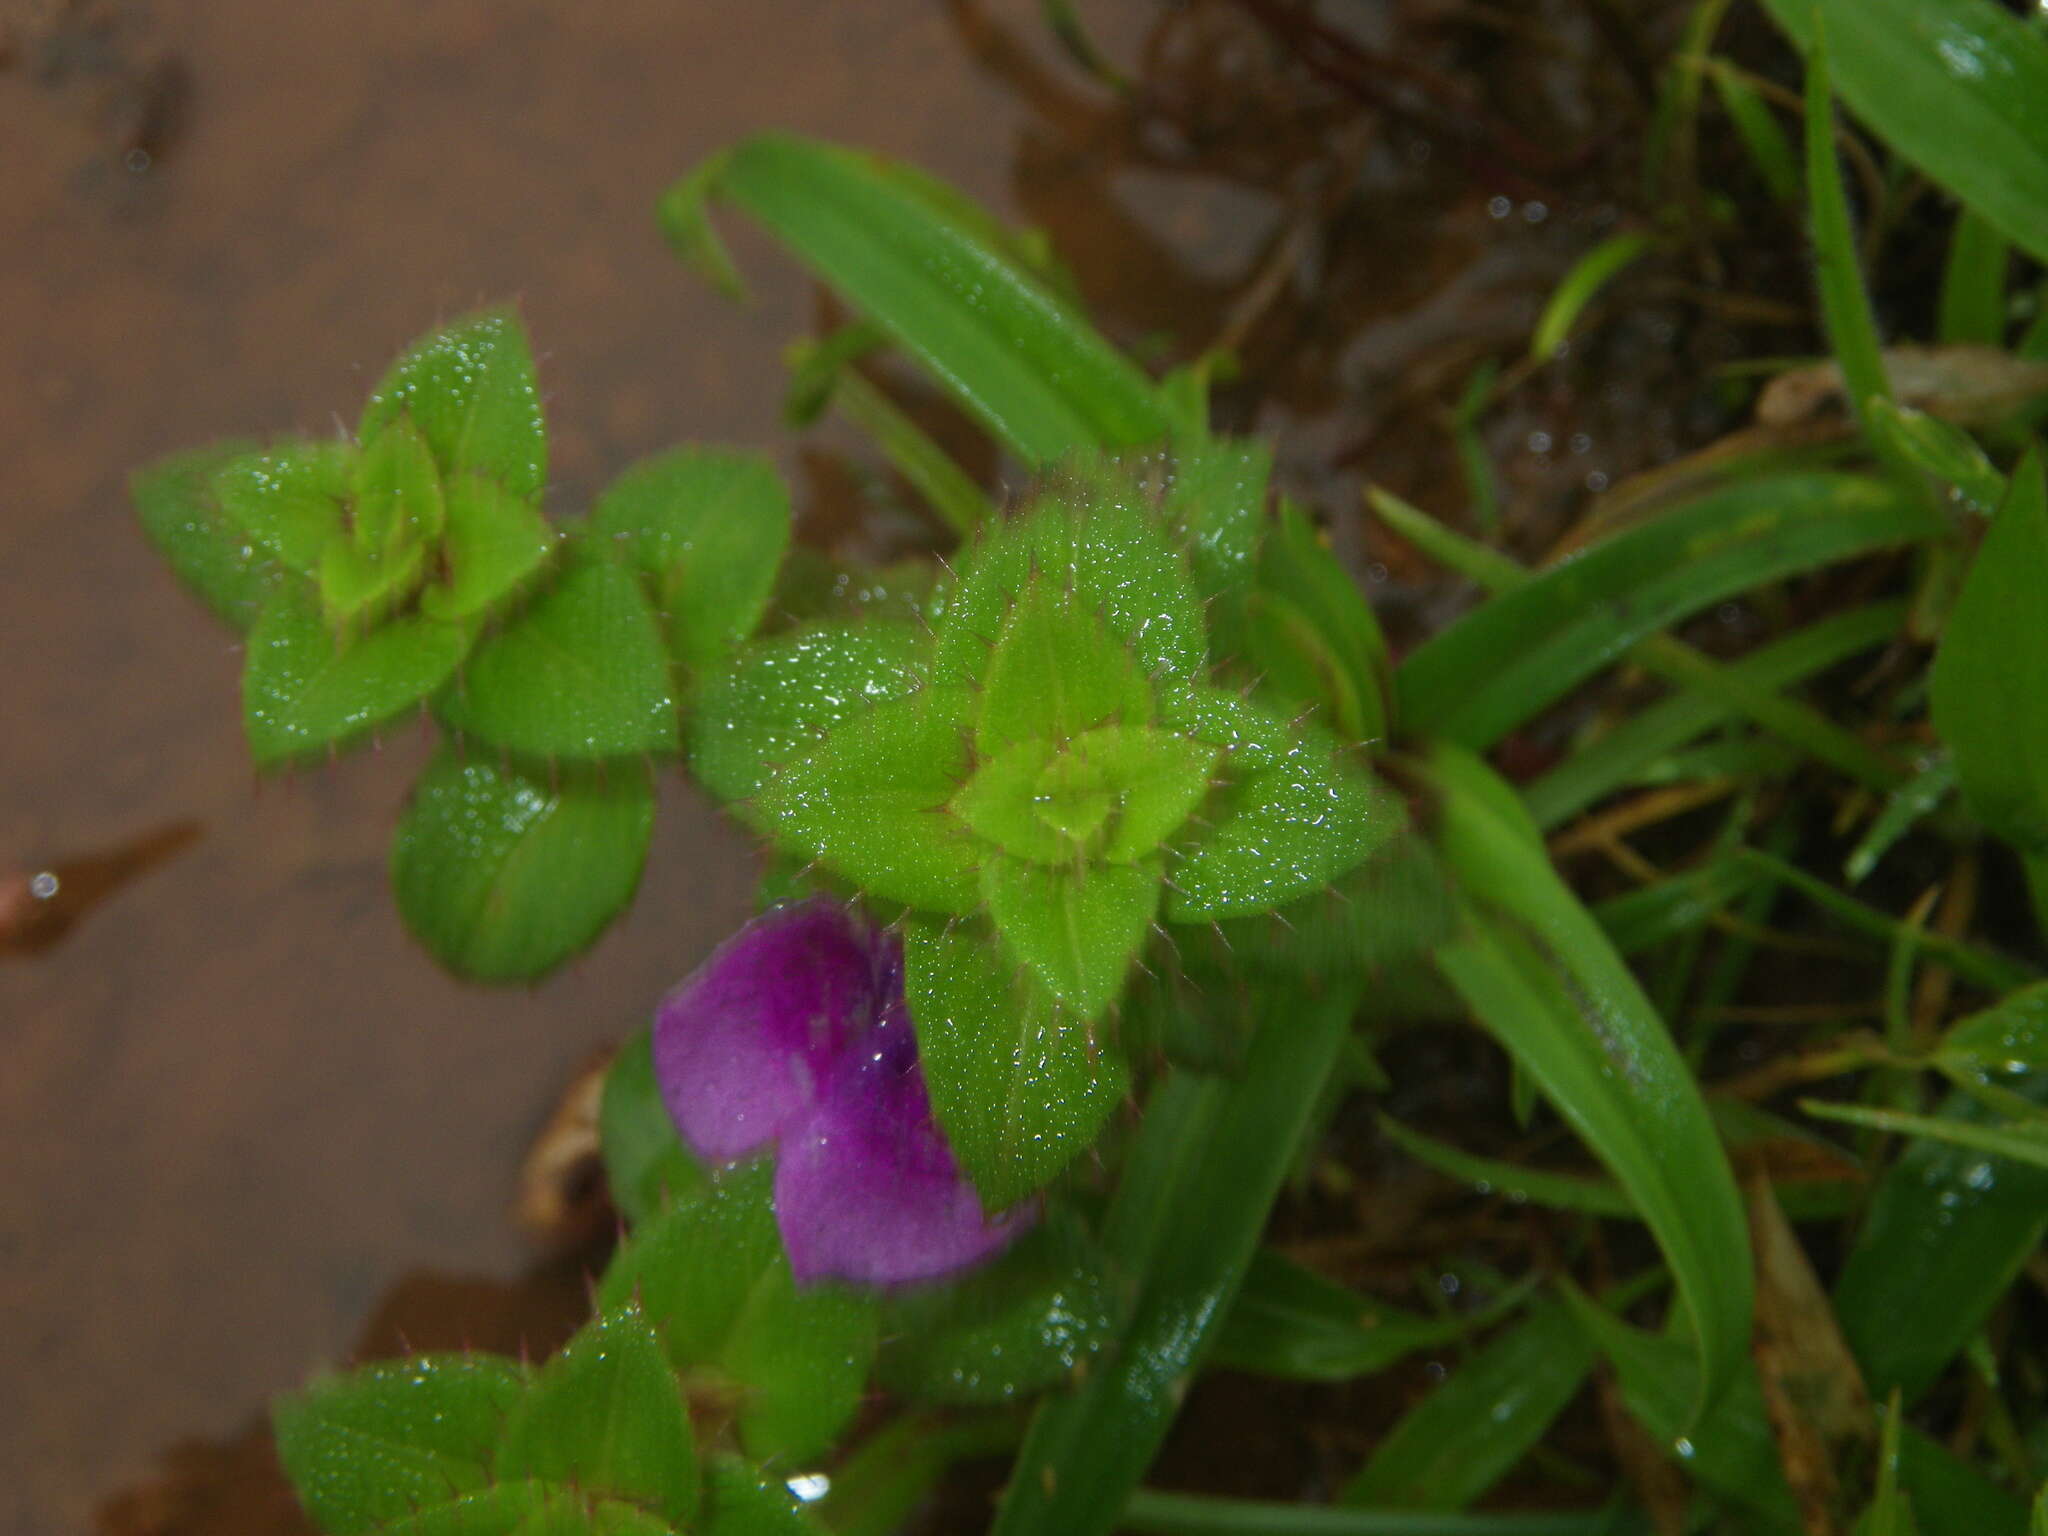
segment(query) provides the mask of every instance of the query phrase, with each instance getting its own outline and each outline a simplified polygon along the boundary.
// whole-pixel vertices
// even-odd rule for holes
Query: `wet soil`
[[[1217,404],[1230,425],[1275,433],[1285,483],[1333,513],[1336,539],[1397,627],[1411,632],[1451,599],[1353,515],[1367,474],[1440,511],[1464,506],[1445,418],[1467,375],[1487,356],[1514,357],[1556,275],[1626,215],[1645,80],[1676,7],[1652,6],[1616,34],[1610,5],[1556,0],[1508,12],[1452,0],[1382,0],[1341,7],[1208,0],[1109,0],[1083,8],[1102,48],[1142,82],[1125,98],[1062,54],[1030,2],[754,0],[743,8],[631,0],[571,9],[525,0],[278,6],[247,0],[41,0],[0,18],[0,825],[0,877],[197,820],[197,844],[130,879],[52,946],[0,962],[0,1318],[0,1534],[73,1530],[174,1440],[234,1436],[266,1395],[347,1354],[377,1296],[416,1267],[511,1276],[525,1257],[505,1215],[520,1151],[591,1046],[619,1036],[746,911],[753,855],[675,775],[638,903],[592,953],[538,989],[486,992],[442,976],[401,932],[384,884],[385,838],[424,744],[408,736],[328,771],[257,784],[238,734],[235,645],[170,579],[133,529],[123,482],[136,463],[218,436],[328,430],[410,336],[476,303],[517,297],[540,350],[553,434],[556,509],[573,511],[633,457],[685,438],[765,446],[789,468],[812,531],[829,534],[888,492],[830,428],[796,443],[779,431],[780,347],[817,309],[806,280],[746,230],[737,241],[757,302],[736,309],[674,267],[648,217],[655,192],[702,155],[756,127],[793,127],[907,156],[1050,237],[1114,338],[1164,362],[1228,340],[1244,364]],[[1596,487],[1697,439],[1716,412],[1689,370],[1726,343],[1668,292],[1634,290],[1590,363],[1532,378],[1488,421],[1488,447],[1535,545]]]

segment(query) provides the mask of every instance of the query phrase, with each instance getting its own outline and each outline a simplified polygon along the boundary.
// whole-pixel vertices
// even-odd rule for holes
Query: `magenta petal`
[[[801,1283],[834,1278],[873,1286],[930,1279],[972,1265],[994,1254],[1032,1224],[1036,1206],[1020,1207],[990,1219],[934,1123],[909,1024],[898,1007],[829,1081],[811,1119],[787,1133],[779,1149],[774,1195],[778,1223],[795,1278]]]
[[[865,1035],[900,984],[898,949],[834,902],[815,900],[769,912],[739,930],[661,1003],[653,1027],[653,1060],[664,1103],[685,1139],[702,1158],[723,1163],[751,1153],[810,1117],[820,1091],[851,1043]]]

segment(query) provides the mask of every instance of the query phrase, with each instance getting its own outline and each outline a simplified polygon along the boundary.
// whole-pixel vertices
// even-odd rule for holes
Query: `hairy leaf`
[[[1156,865],[1100,864],[1044,865],[996,853],[982,866],[981,891],[1005,948],[1031,971],[1040,985],[1083,1020],[1100,1020],[1117,997],[1149,930],[1159,901],[1160,877]]]
[[[425,439],[444,477],[454,479],[473,472],[492,479],[517,498],[535,499],[546,485],[547,451],[538,387],[525,330],[511,309],[489,309],[461,318],[415,342],[385,375],[366,403],[358,435],[366,444],[391,422],[406,416]]]
[[[692,773],[714,794],[729,802],[746,801],[766,784],[777,766],[808,754],[832,727],[876,705],[907,696],[923,684],[923,639],[907,625],[886,620],[853,625],[818,625],[753,643],[701,683],[689,712],[689,745]]]
[[[812,752],[783,768],[759,792],[748,815],[786,849],[807,854],[873,896],[931,911],[965,913],[976,906],[976,872],[982,855],[966,829],[945,808],[966,771],[968,697],[963,689],[931,688],[873,705],[838,724]]]
[[[345,443],[296,440],[229,460],[214,473],[213,498],[225,517],[266,554],[289,569],[305,575],[317,573],[325,548],[345,534],[344,509],[351,490],[355,451]]]
[[[247,630],[258,613],[278,572],[273,562],[222,509],[214,479],[220,468],[252,451],[242,443],[223,443],[170,456],[137,470],[130,478],[130,491],[144,533],[186,587],[219,618],[237,630]]]
[[[458,627],[418,617],[395,620],[356,637],[338,637],[327,630],[312,585],[296,578],[277,583],[250,632],[242,686],[245,731],[257,765],[266,767],[349,742],[422,701],[452,675],[468,648],[468,634]]]
[[[607,1310],[635,1299],[655,1326],[671,1364],[696,1379],[713,1375],[728,1383],[739,1404],[739,1434],[749,1454],[795,1465],[824,1453],[857,1406],[877,1339],[874,1298],[833,1283],[797,1289],[775,1227],[770,1166],[758,1163],[726,1173],[703,1197],[681,1201],[647,1219],[621,1249],[599,1287],[598,1304]]]
[[[602,778],[588,770],[558,773],[552,784],[482,758],[466,758],[444,745],[423,774],[395,831],[390,871],[398,908],[409,930],[456,974],[482,981],[528,981],[543,975],[592,942],[633,897],[647,853],[655,813],[651,790],[639,765],[621,765]]]
[[[644,1312],[631,1300],[591,1320],[541,1369],[530,1390],[516,1405],[497,1453],[495,1471],[499,1478],[538,1478],[644,1502],[678,1524],[688,1523],[699,1502],[699,1472],[690,1417],[678,1382]]]
[[[752,633],[762,618],[790,537],[791,510],[788,492],[770,461],[759,454],[687,446],[633,464],[607,488],[591,515],[595,535],[612,540],[633,565],[652,578],[674,658],[694,671],[713,666]]]
[[[932,1107],[952,1149],[986,1205],[993,1210],[1013,1204],[1044,1184],[1088,1145],[1128,1090],[1128,1070],[1120,1052],[1096,1036],[1089,1021],[1070,1010],[969,925],[950,929],[922,919],[905,924],[905,989]]]
[[[419,1508],[485,1485],[507,1416],[527,1389],[527,1374],[511,1360],[488,1354],[420,1354],[402,1360],[382,1361],[316,1383],[305,1391],[279,1400],[272,1411],[278,1457],[305,1507],[328,1536],[353,1536]]]
[[[677,747],[678,727],[665,647],[647,597],[630,571],[588,550],[571,550],[554,581],[501,629],[479,642],[457,682],[436,700],[436,713],[447,727],[509,751],[541,759],[598,759],[670,752]]]

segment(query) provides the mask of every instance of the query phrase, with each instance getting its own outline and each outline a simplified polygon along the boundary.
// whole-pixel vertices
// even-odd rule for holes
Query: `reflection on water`
[[[0,1314],[8,1318],[0,1532],[68,1530],[174,1437],[231,1431],[266,1393],[341,1354],[389,1278],[420,1265],[509,1273],[520,1254],[505,1212],[518,1155],[579,1059],[625,1031],[740,918],[753,877],[750,852],[678,778],[670,783],[639,903],[592,955],[533,992],[484,992],[445,979],[402,936],[383,884],[386,831],[423,751],[408,738],[324,772],[255,784],[237,730],[235,646],[172,582],[132,528],[122,485],[134,464],[217,436],[330,429],[396,348],[438,320],[484,301],[517,297],[540,352],[561,514],[635,457],[683,438],[767,445],[809,492],[812,530],[846,522],[825,500],[889,495],[829,429],[798,447],[779,433],[780,344],[810,316],[805,280],[748,231],[738,237],[758,303],[735,309],[673,267],[649,218],[654,193],[694,159],[751,128],[789,126],[903,154],[1046,231],[1116,339],[1163,363],[1224,340],[1241,358],[1218,409],[1230,424],[1279,429],[1285,473],[1332,508],[1354,506],[1361,465],[1439,507],[1449,471],[1440,410],[1477,359],[1516,349],[1548,284],[1604,216],[1559,167],[1486,150],[1423,78],[1346,80],[1289,49],[1255,4],[1126,0],[1084,8],[1107,54],[1143,68],[1127,100],[1064,57],[1032,2],[757,0],[740,7],[627,0],[573,9],[533,0],[361,0],[349,6],[275,6],[248,0],[42,0],[0,36],[0,449],[6,602],[0,604],[0,869],[33,869],[120,829],[203,819],[210,831],[44,954],[0,969],[0,1017],[11,1065],[0,1077]],[[1506,41],[1388,0],[1351,8],[1367,57],[1468,69],[1455,89],[1495,111],[1528,62]],[[1542,93],[1513,97],[1520,136],[1574,142],[1585,121],[1549,122]],[[1488,218],[1487,197],[1513,195],[1561,210],[1542,226]],[[1599,56],[1558,3],[1534,7],[1571,58]],[[1359,530],[1342,520],[1339,545],[1365,569]]]

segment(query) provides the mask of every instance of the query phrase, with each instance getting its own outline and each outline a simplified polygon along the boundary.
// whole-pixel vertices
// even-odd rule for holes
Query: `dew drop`
[[[810,1503],[822,1500],[831,1490],[831,1478],[825,1473],[806,1473],[792,1476],[785,1481],[790,1494],[801,1502]]]

